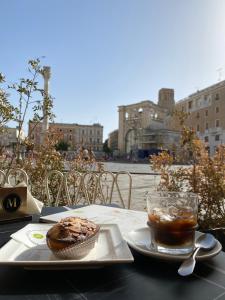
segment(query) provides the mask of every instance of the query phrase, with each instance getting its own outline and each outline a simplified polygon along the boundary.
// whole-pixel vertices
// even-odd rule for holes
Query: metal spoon
[[[178,274],[182,276],[187,276],[193,273],[195,267],[196,261],[196,256],[200,248],[207,250],[205,249],[211,249],[215,246],[216,242],[216,240],[212,234],[210,234],[206,233],[208,234],[203,234],[199,237],[198,238],[195,243],[195,248],[190,257],[183,262],[178,270]]]

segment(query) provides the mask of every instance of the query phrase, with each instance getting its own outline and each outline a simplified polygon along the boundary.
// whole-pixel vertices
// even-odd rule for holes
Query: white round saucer
[[[138,252],[144,255],[162,259],[167,260],[179,261],[183,261],[184,259],[189,257],[190,254],[181,254],[183,255],[172,254],[162,253],[154,250],[150,248],[150,244],[151,240],[150,231],[148,227],[145,227],[132,231],[127,234],[125,238],[130,247],[137,251]],[[222,246],[218,240],[214,248],[210,250],[200,250],[197,255],[196,258],[198,260],[206,260],[215,256],[222,250]],[[196,231],[196,238],[203,233]]]

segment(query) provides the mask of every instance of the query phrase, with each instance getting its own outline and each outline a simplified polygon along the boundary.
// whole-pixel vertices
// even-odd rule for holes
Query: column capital
[[[45,80],[49,80],[51,76],[51,67],[49,66],[43,66],[43,68],[42,72],[41,72]]]

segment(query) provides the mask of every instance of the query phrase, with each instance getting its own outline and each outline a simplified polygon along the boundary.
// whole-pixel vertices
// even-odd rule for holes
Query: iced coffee
[[[195,237],[195,232],[197,225],[197,199],[196,195],[188,193],[163,193],[155,195],[150,195],[147,200],[148,210],[148,225],[150,229],[152,245],[151,245],[156,251],[174,254],[182,254],[189,253],[193,248]]]

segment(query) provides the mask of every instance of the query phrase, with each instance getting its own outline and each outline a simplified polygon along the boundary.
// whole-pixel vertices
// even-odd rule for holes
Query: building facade
[[[102,151],[103,143],[103,126],[97,123],[90,125],[85,125],[65,123],[49,123],[49,129],[51,129],[58,133],[61,137],[61,140],[69,145],[69,151],[73,151],[77,150],[81,145],[87,148],[91,148],[94,151]],[[40,145],[41,143],[42,123],[37,124],[30,121],[29,124],[29,138],[33,141],[34,145]]]
[[[119,106],[119,118],[118,141],[118,148],[121,155],[126,154],[142,153],[142,156],[147,156],[154,151],[156,152],[163,149],[168,150],[172,149],[174,143],[178,145],[180,134],[178,130],[168,129],[166,126],[165,120],[171,115],[175,107],[174,94],[174,90],[164,88],[159,91],[158,104],[148,100],[125,106]]]
[[[19,136],[19,129],[17,128],[12,128],[6,127],[4,131],[5,132],[0,133],[0,146],[9,149],[13,150],[18,141],[18,137],[21,141],[25,139],[25,134],[23,130],[20,131],[20,139]]]
[[[186,123],[188,126],[193,128],[196,132],[199,138],[204,141],[207,145],[211,155],[213,155],[218,145],[225,144],[225,80],[218,83],[196,92],[181,100],[176,103],[176,109],[182,111],[189,113]],[[173,128],[177,125],[174,123]]]

